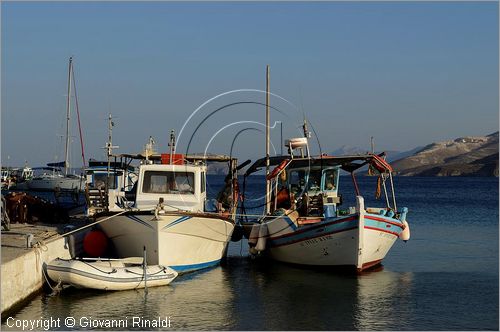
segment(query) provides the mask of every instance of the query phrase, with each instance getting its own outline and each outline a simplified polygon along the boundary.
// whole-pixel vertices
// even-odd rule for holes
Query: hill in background
[[[499,172],[498,162],[499,154],[499,132],[494,133],[486,136],[474,136],[462,137],[449,141],[444,141],[430,144],[417,151],[412,155],[393,161],[392,165],[397,174],[405,176],[498,176]]]
[[[453,140],[434,143],[428,145],[424,147],[418,147],[408,151],[386,151],[387,159],[391,164],[398,175],[407,176],[499,176],[499,132],[494,133],[486,136],[470,136],[457,138]],[[364,154],[370,151],[366,149],[344,145],[328,154],[335,156]],[[208,166],[208,173],[213,174],[226,175],[228,171],[226,163],[215,163]]]

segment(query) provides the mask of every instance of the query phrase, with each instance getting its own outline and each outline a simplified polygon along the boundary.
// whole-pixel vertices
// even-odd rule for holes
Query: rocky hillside
[[[378,154],[384,152],[386,153],[388,162],[392,162],[412,155],[416,152],[422,149],[422,147],[418,147],[411,150],[402,152],[400,151],[387,150],[381,151],[377,150],[374,152]],[[329,155],[333,156],[350,155],[355,155],[368,153],[371,152],[367,149],[363,149],[358,147],[353,147],[345,145],[329,153]]]
[[[392,162],[392,166],[399,175],[410,176],[498,176],[499,172],[498,160],[499,156],[499,133],[497,132],[487,136],[469,137],[463,137],[450,141],[445,141],[431,144],[421,149],[412,155],[408,157]]]

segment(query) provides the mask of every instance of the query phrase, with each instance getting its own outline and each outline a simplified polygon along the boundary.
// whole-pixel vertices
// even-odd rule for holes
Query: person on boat
[[[224,186],[218,194],[217,197],[217,209],[219,212],[223,212],[228,211],[232,204],[232,183],[231,178],[229,175],[225,177],[225,184]]]
[[[325,182],[325,186],[326,190],[333,190],[335,189],[334,178],[334,174],[330,174],[326,177]]]

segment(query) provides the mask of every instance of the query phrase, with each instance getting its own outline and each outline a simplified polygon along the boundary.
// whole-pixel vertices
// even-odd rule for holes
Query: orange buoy
[[[102,231],[98,230],[92,230],[85,236],[83,242],[83,246],[85,253],[91,257],[101,257],[105,252],[107,248],[108,244],[108,240],[106,235]]]

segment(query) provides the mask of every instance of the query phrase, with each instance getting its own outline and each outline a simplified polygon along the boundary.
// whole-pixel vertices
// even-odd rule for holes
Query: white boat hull
[[[84,180],[77,178],[73,178],[58,177],[54,178],[33,179],[26,182],[29,190],[40,191],[53,191],[57,189],[66,190],[82,190],[84,186]]]
[[[267,251],[270,257],[275,260],[295,264],[317,266],[348,266],[355,267],[358,271],[362,271],[378,264],[384,259],[390,249],[398,238],[404,227],[402,222],[393,218],[363,212],[346,216],[323,219],[313,223],[301,225],[287,216],[281,216],[266,222],[268,232],[266,244]]]
[[[140,265],[131,265],[118,261],[107,260],[91,262],[76,260],[67,260],[59,258],[47,264],[47,272],[49,276],[53,281],[71,285],[78,288],[86,288],[104,290],[126,290],[167,285],[177,277],[178,273],[170,268],[165,266],[156,265],[147,267],[145,276],[143,267]]]
[[[234,228],[234,223],[227,219],[221,217],[204,214],[188,213],[172,213],[160,214],[158,220],[153,214],[145,213],[129,213],[116,216],[100,224],[101,228],[110,239],[121,257],[134,256],[141,256],[145,246],[147,254],[147,260],[149,264],[158,264],[167,265],[177,271],[182,273],[217,265],[224,256]]]

